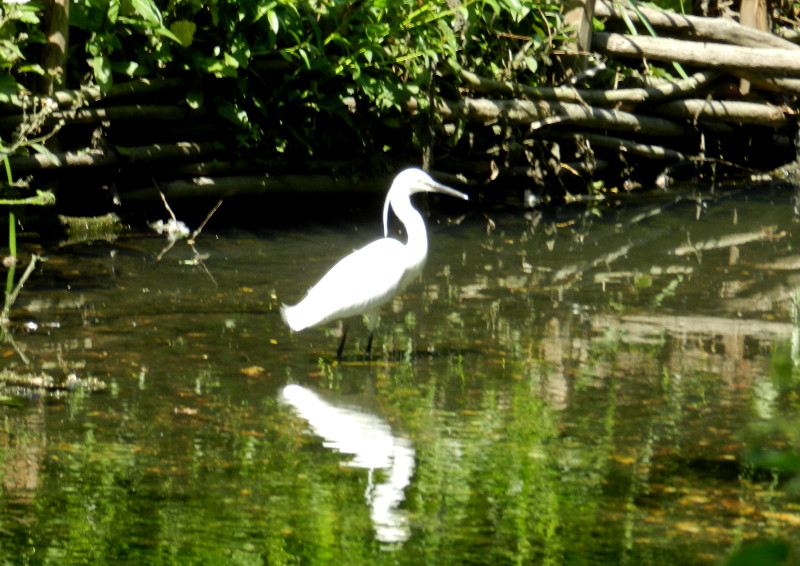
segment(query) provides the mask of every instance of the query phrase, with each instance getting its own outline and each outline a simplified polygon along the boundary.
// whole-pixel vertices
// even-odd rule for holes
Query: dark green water
[[[774,469],[800,450],[797,432],[800,384],[792,357],[793,301],[800,284],[798,221],[788,189],[705,199],[688,199],[539,221],[489,211],[451,225],[441,213],[429,219],[431,252],[423,279],[385,309],[370,364],[359,355],[367,335],[353,320],[344,363],[334,363],[335,327],[290,334],[280,319],[278,305],[295,301],[341,255],[380,235],[379,221],[308,230],[215,231],[209,224],[197,244],[205,270],[182,241],[157,262],[164,239],[129,237],[110,243],[79,244],[46,250],[47,262],[30,278],[13,312],[15,345],[3,345],[2,364],[7,369],[100,378],[110,385],[104,393],[36,394],[21,406],[3,406],[0,439],[0,561],[10,564],[719,564],[744,543],[800,540],[800,503],[794,472],[759,469],[753,455],[771,454]]]

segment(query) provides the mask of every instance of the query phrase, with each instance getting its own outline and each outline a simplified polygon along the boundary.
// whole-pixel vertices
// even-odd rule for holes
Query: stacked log
[[[564,147],[582,147],[605,163],[627,164],[622,173],[649,171],[644,178],[663,179],[679,171],[685,177],[735,174],[763,178],[764,174],[782,175],[788,170],[797,179],[798,132],[797,97],[800,92],[800,46],[765,31],[746,27],[730,19],[679,15],[607,0],[577,0],[572,2],[572,20],[577,26],[591,26],[587,13],[604,21],[606,31],[593,33],[585,27],[576,30],[574,50],[565,61],[566,77],[574,77],[589,66],[588,60],[624,61],[628,66],[640,65],[639,84],[613,85],[609,89],[580,88],[573,84],[552,88],[531,87],[508,81],[495,81],[459,68],[455,69],[463,88],[463,99],[440,101],[436,111],[445,120],[455,120],[473,124],[510,124],[529,127],[527,144],[533,138],[560,144],[559,155],[565,155]],[[684,74],[675,79],[651,80],[645,77],[653,61],[672,63],[671,74]],[[640,35],[618,32],[626,20],[635,26]],[[650,36],[642,24],[646,24],[658,36]],[[692,76],[687,76],[681,65],[691,67]]]

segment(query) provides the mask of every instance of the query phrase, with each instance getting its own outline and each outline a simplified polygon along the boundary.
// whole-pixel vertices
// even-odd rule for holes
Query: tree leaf
[[[197,27],[195,23],[187,20],[179,20],[172,23],[169,27],[170,30],[178,39],[179,44],[184,47],[191,47]]]
[[[186,101],[188,106],[193,109],[199,109],[202,105],[204,97],[203,91],[199,89],[192,89],[187,93],[186,97]]]
[[[280,25],[279,19],[277,13],[273,10],[269,10],[266,15],[271,29],[273,33],[277,35],[278,31],[279,31]]]
[[[162,17],[160,11],[152,0],[130,0],[131,5],[135,13],[148,23],[159,26],[162,24]]]
[[[92,64],[95,80],[103,93],[107,93],[113,84],[111,64],[107,56],[103,55],[93,57]]]

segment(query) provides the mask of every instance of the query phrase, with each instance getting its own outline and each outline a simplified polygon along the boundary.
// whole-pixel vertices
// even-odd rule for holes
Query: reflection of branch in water
[[[778,232],[776,226],[765,226],[759,230],[736,234],[728,234],[715,238],[693,243],[691,242],[676,248],[672,251],[673,255],[680,256],[707,250],[719,249],[734,246],[738,246],[754,242],[767,240],[771,241],[782,238],[786,236],[786,232]]]
[[[591,326],[598,331],[610,328],[615,328],[624,333],[627,343],[651,343],[654,336],[660,340],[664,332],[680,336],[691,334],[703,336],[724,336],[729,335],[746,336],[765,341],[774,341],[789,336],[793,325],[787,322],[766,321],[756,319],[728,318],[720,316],[704,316],[700,315],[682,316],[663,314],[613,316],[600,314],[591,316]]]
[[[323,446],[354,458],[341,463],[346,466],[369,470],[369,483],[364,496],[371,509],[371,517],[376,530],[376,537],[381,543],[403,543],[410,535],[407,518],[398,508],[405,497],[404,490],[410,483],[415,461],[415,453],[408,440],[393,435],[387,422],[379,417],[351,407],[336,406],[322,399],[312,391],[298,385],[288,385],[283,390],[281,396],[282,401],[292,406],[298,415],[307,421],[315,433],[324,439]],[[386,470],[387,480],[377,484],[372,483],[374,469]]]
[[[7,332],[7,327],[4,325],[2,334],[3,342],[10,345],[14,351],[18,354],[23,363],[27,366],[31,364],[30,360],[22,349],[18,345],[10,332]]]

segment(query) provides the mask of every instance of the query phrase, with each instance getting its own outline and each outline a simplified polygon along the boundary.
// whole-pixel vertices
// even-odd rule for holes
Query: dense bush
[[[271,145],[279,153],[293,147],[306,154],[327,134],[319,129],[344,126],[364,147],[376,144],[370,134],[377,120],[383,128],[402,123],[401,105],[410,97],[425,93],[420,99],[424,105],[431,85],[431,70],[443,71],[446,59],[495,77],[514,78],[531,85],[541,83],[560,20],[558,3],[511,0],[472,0],[465,3],[409,0],[326,1],[260,0],[245,3],[232,0],[167,0],[74,0],[70,7],[70,44],[65,88],[77,88],[88,80],[107,92],[114,83],[136,77],[188,76],[195,81],[184,102],[194,108],[209,108],[236,125],[241,146]],[[36,91],[38,48],[44,38],[40,26],[43,4],[18,0],[13,4],[4,4],[2,24],[2,95],[7,100],[17,91]]]

